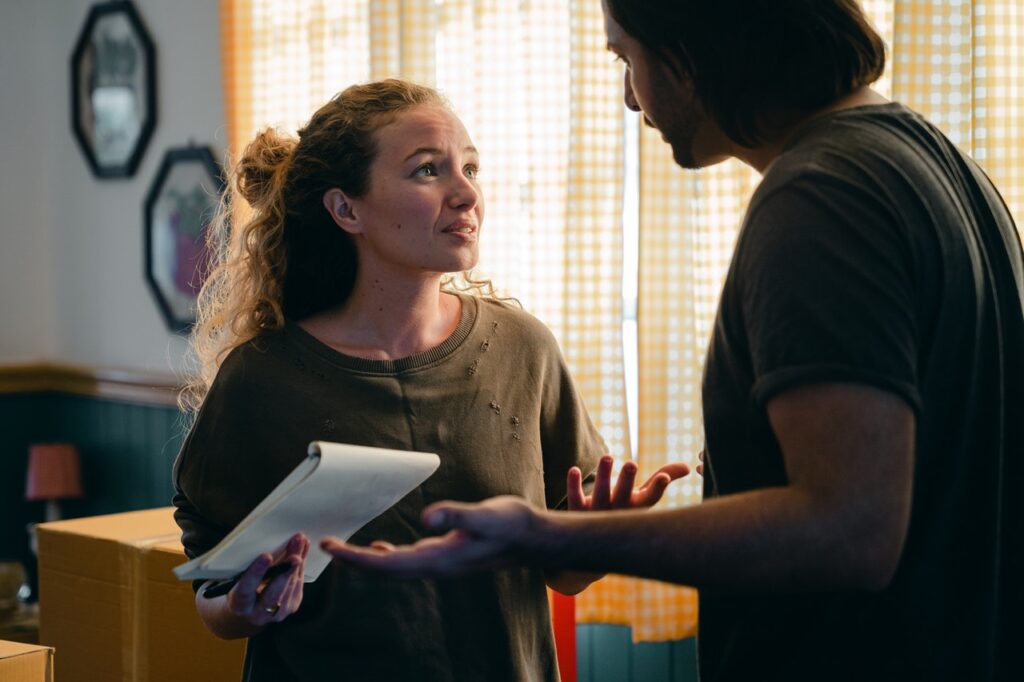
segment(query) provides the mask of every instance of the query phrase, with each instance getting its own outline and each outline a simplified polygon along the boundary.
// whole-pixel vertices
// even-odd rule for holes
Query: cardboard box
[[[41,524],[38,528],[40,601],[40,642],[55,647],[60,665],[59,682],[152,682],[187,679],[240,679],[245,640],[226,642],[208,633],[196,614],[190,583],[177,581],[169,570],[185,559],[170,507],[166,508]]]
[[[140,630],[141,641],[136,666],[139,680],[218,680],[233,681],[241,679],[246,640],[223,641],[210,634],[202,623],[196,611],[190,581],[183,582],[176,579],[171,569],[187,561],[179,539],[152,545],[145,554],[143,564],[145,587],[143,592],[146,602]]]
[[[53,649],[49,647],[23,643],[18,643],[0,640],[0,679],[4,682],[53,682]]]

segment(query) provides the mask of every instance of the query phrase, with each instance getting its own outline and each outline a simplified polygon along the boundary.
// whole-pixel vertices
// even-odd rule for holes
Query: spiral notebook
[[[436,454],[316,441],[309,445],[307,457],[216,546],[204,554],[175,568],[173,573],[182,580],[231,578],[243,572],[259,554],[278,551],[294,533],[301,531],[310,539],[311,545],[305,564],[305,582],[315,581],[333,558],[319,548],[319,540],[328,534],[346,540],[370,521],[395,504],[434,473],[441,462]]]

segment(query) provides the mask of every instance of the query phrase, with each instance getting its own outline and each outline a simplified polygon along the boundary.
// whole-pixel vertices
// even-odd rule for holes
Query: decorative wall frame
[[[208,145],[167,149],[147,195],[144,207],[145,233],[145,276],[167,325],[173,331],[186,333],[195,321],[195,306],[198,293],[209,270],[212,255],[207,244],[207,232],[225,188],[221,169]]]
[[[155,51],[153,43],[132,3],[124,0],[94,4],[90,9],[71,56],[71,108],[73,132],[94,174],[100,178],[129,177],[134,174],[152,134],[156,119]]]

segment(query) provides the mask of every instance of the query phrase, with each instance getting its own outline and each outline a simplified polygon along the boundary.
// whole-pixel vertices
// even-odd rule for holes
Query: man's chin
[[[707,165],[701,163],[695,156],[692,148],[692,144],[671,144],[673,159],[679,167],[689,170],[699,170]]]
[[[684,144],[671,144],[674,162],[683,169],[692,170],[698,170],[717,165],[725,161],[730,158],[728,154],[697,154],[693,147],[692,141],[688,141]]]

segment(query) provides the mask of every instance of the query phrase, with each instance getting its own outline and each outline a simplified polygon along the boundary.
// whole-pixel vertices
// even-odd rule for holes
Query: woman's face
[[[396,119],[376,132],[377,156],[371,166],[368,192],[361,197],[350,199],[351,227],[342,226],[355,236],[361,271],[393,276],[403,273],[434,274],[469,270],[476,265],[479,255],[478,241],[484,212],[483,201],[477,179],[479,155],[460,120],[450,111],[440,105],[419,105],[400,113]]]

